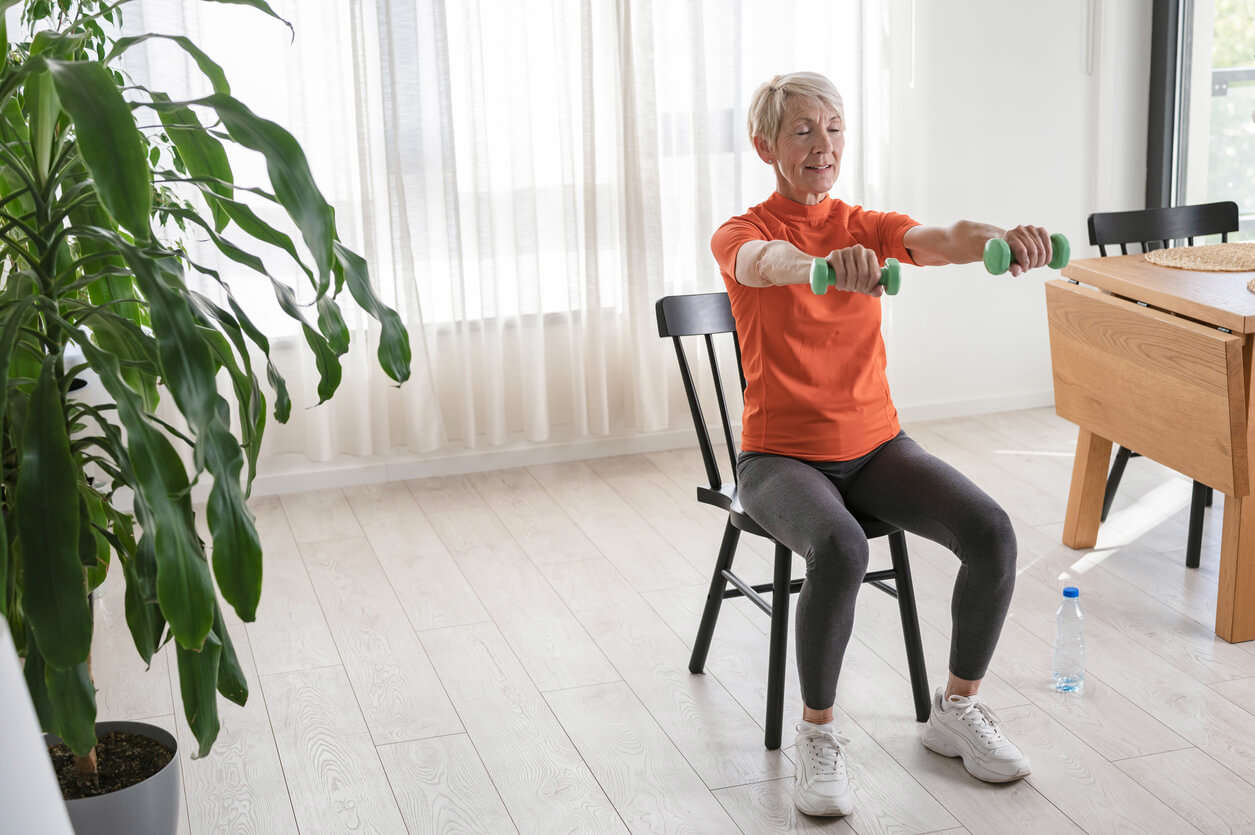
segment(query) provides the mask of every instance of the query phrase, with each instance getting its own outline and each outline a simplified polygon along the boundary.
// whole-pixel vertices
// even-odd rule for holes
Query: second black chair
[[[775,540],[746,513],[738,500],[736,478],[736,447],[718,367],[712,334],[732,333],[742,391],[745,384],[729,299],[726,293],[667,296],[655,303],[659,335],[673,340],[709,486],[697,486],[697,500],[729,512],[689,665],[691,673],[702,673],[723,599],[745,596],[771,618],[765,734],[766,748],[779,749],[781,740],[790,594],[800,591],[804,579],[790,579],[792,555],[788,547]],[[931,703],[904,531],[877,519],[856,516],[868,539],[888,536],[892,569],[869,571],[863,580],[898,600],[917,721],[924,722],[928,719]],[[723,482],[681,336],[704,336],[722,425],[723,437],[730,459],[733,484]],[[731,570],[741,531],[767,538],[774,543],[773,583],[751,585]],[[763,592],[772,592],[770,603],[761,596]]]
[[[1098,246],[1102,257],[1109,255],[1105,247],[1119,245],[1121,254],[1128,255],[1128,243],[1138,243],[1143,253],[1155,249],[1168,247],[1170,241],[1184,239],[1193,246],[1196,237],[1219,234],[1222,242],[1227,242],[1228,233],[1239,230],[1239,216],[1237,204],[1231,201],[1164,208],[1091,214],[1088,219],[1090,244]],[[1212,504],[1213,488],[1194,481],[1186,553],[1186,567],[1197,568],[1200,563],[1202,535],[1205,508]],[[1119,445],[1107,482],[1101,517],[1106,520],[1117,488],[1130,458],[1141,454]]]

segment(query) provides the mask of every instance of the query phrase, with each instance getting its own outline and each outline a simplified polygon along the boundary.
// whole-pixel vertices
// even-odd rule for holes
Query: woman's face
[[[844,146],[844,127],[842,115],[818,99],[809,97],[791,96],[786,100],[784,118],[773,148],[768,148],[759,138],[754,141],[760,157],[776,169],[777,189],[782,195],[800,203],[815,204],[822,200],[836,183]]]

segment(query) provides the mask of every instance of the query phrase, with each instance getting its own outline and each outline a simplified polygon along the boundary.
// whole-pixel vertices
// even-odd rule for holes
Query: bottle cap
[[[1070,586],[1063,589],[1063,596],[1066,598],[1075,598],[1079,597],[1079,590],[1075,587]]]

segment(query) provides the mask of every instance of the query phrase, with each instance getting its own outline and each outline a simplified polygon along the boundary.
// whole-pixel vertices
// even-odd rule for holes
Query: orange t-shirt
[[[881,333],[881,300],[875,296],[831,290],[821,297],[812,293],[809,283],[758,288],[741,285],[735,278],[736,253],[749,240],[786,240],[807,254],[818,256],[858,243],[876,252],[882,264],[887,257],[914,264],[902,240],[907,229],[920,224],[905,214],[869,211],[829,197],[814,205],[802,205],[776,192],[768,200],[725,222],[713,235],[711,247],[727,287],[740,343],[745,380],[742,449],[810,460],[837,461],[858,458],[897,435],[900,427],[887,382],[885,349]]]

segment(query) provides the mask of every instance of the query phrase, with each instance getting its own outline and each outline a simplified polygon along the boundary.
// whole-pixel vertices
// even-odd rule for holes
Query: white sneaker
[[[1010,782],[1026,776],[1031,772],[1029,761],[1021,751],[1003,735],[995,713],[976,696],[966,697],[952,695],[947,700],[943,696],[943,688],[938,688],[934,695],[930,717],[921,735],[922,744],[930,750],[947,757],[961,757],[965,768],[972,775],[984,781],[998,783]]]
[[[849,783],[844,748],[850,741],[836,732],[832,724],[816,725],[804,722],[795,725],[796,739],[794,801],[797,808],[808,815],[827,816],[845,816],[853,811],[853,797]]]

